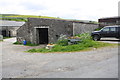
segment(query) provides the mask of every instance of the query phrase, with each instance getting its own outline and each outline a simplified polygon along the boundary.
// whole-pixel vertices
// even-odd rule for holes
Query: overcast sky
[[[5,14],[14,14],[31,15],[38,15],[45,16],[58,17],[67,19],[71,19],[86,20],[91,20],[96,21],[100,18],[107,17],[111,17],[118,16],[118,4],[119,0],[0,0],[0,6],[1,10],[0,13]]]

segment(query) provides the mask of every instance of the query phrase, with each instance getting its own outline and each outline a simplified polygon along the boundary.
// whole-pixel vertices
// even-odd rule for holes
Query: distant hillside
[[[57,19],[66,20],[77,21],[82,22],[93,23],[98,24],[98,22],[94,21],[87,20],[83,20],[69,19],[64,19],[57,17],[53,17],[43,16],[29,15],[25,15],[11,14],[0,14],[0,19],[3,20],[17,21],[27,21],[27,18],[44,18]]]
[[[27,18],[46,18],[57,19],[61,19],[59,18],[53,17],[43,16],[29,15],[24,15],[10,14],[0,14],[0,19],[5,20],[18,21],[27,21]]]
[[[16,15],[14,14],[0,14],[1,17],[10,16]]]

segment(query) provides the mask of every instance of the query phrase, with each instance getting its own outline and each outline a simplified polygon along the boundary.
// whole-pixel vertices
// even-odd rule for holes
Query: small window
[[[117,27],[116,30],[118,33],[120,31],[120,27]]]
[[[109,31],[109,30],[108,26],[107,28],[104,28],[103,31]]]
[[[116,31],[116,28],[115,27],[111,27],[110,30],[111,31]]]

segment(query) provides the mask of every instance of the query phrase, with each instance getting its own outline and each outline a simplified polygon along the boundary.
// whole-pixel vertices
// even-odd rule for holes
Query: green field
[[[70,21],[68,20],[73,21],[86,22],[87,21],[89,23],[99,24],[97,23],[99,22],[87,20],[83,20],[69,19],[65,19],[57,17],[54,17],[44,16],[30,15],[25,15],[11,14],[0,14],[0,19],[3,20],[17,21],[27,21],[27,18],[44,18],[55,19],[66,20]]]
[[[27,21],[27,18],[46,18],[57,19],[61,19],[59,18],[53,17],[43,16],[29,15],[24,15],[10,14],[0,14],[0,19],[4,20],[17,21]]]

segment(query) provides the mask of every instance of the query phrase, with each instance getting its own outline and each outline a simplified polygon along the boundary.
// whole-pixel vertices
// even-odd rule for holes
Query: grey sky
[[[92,20],[96,21],[100,18],[107,17],[111,17],[118,16],[118,4],[119,0],[0,0],[0,4],[1,10],[0,12],[3,14],[15,14],[32,15],[37,15],[46,16],[57,17],[69,19],[73,19],[86,20]]]

